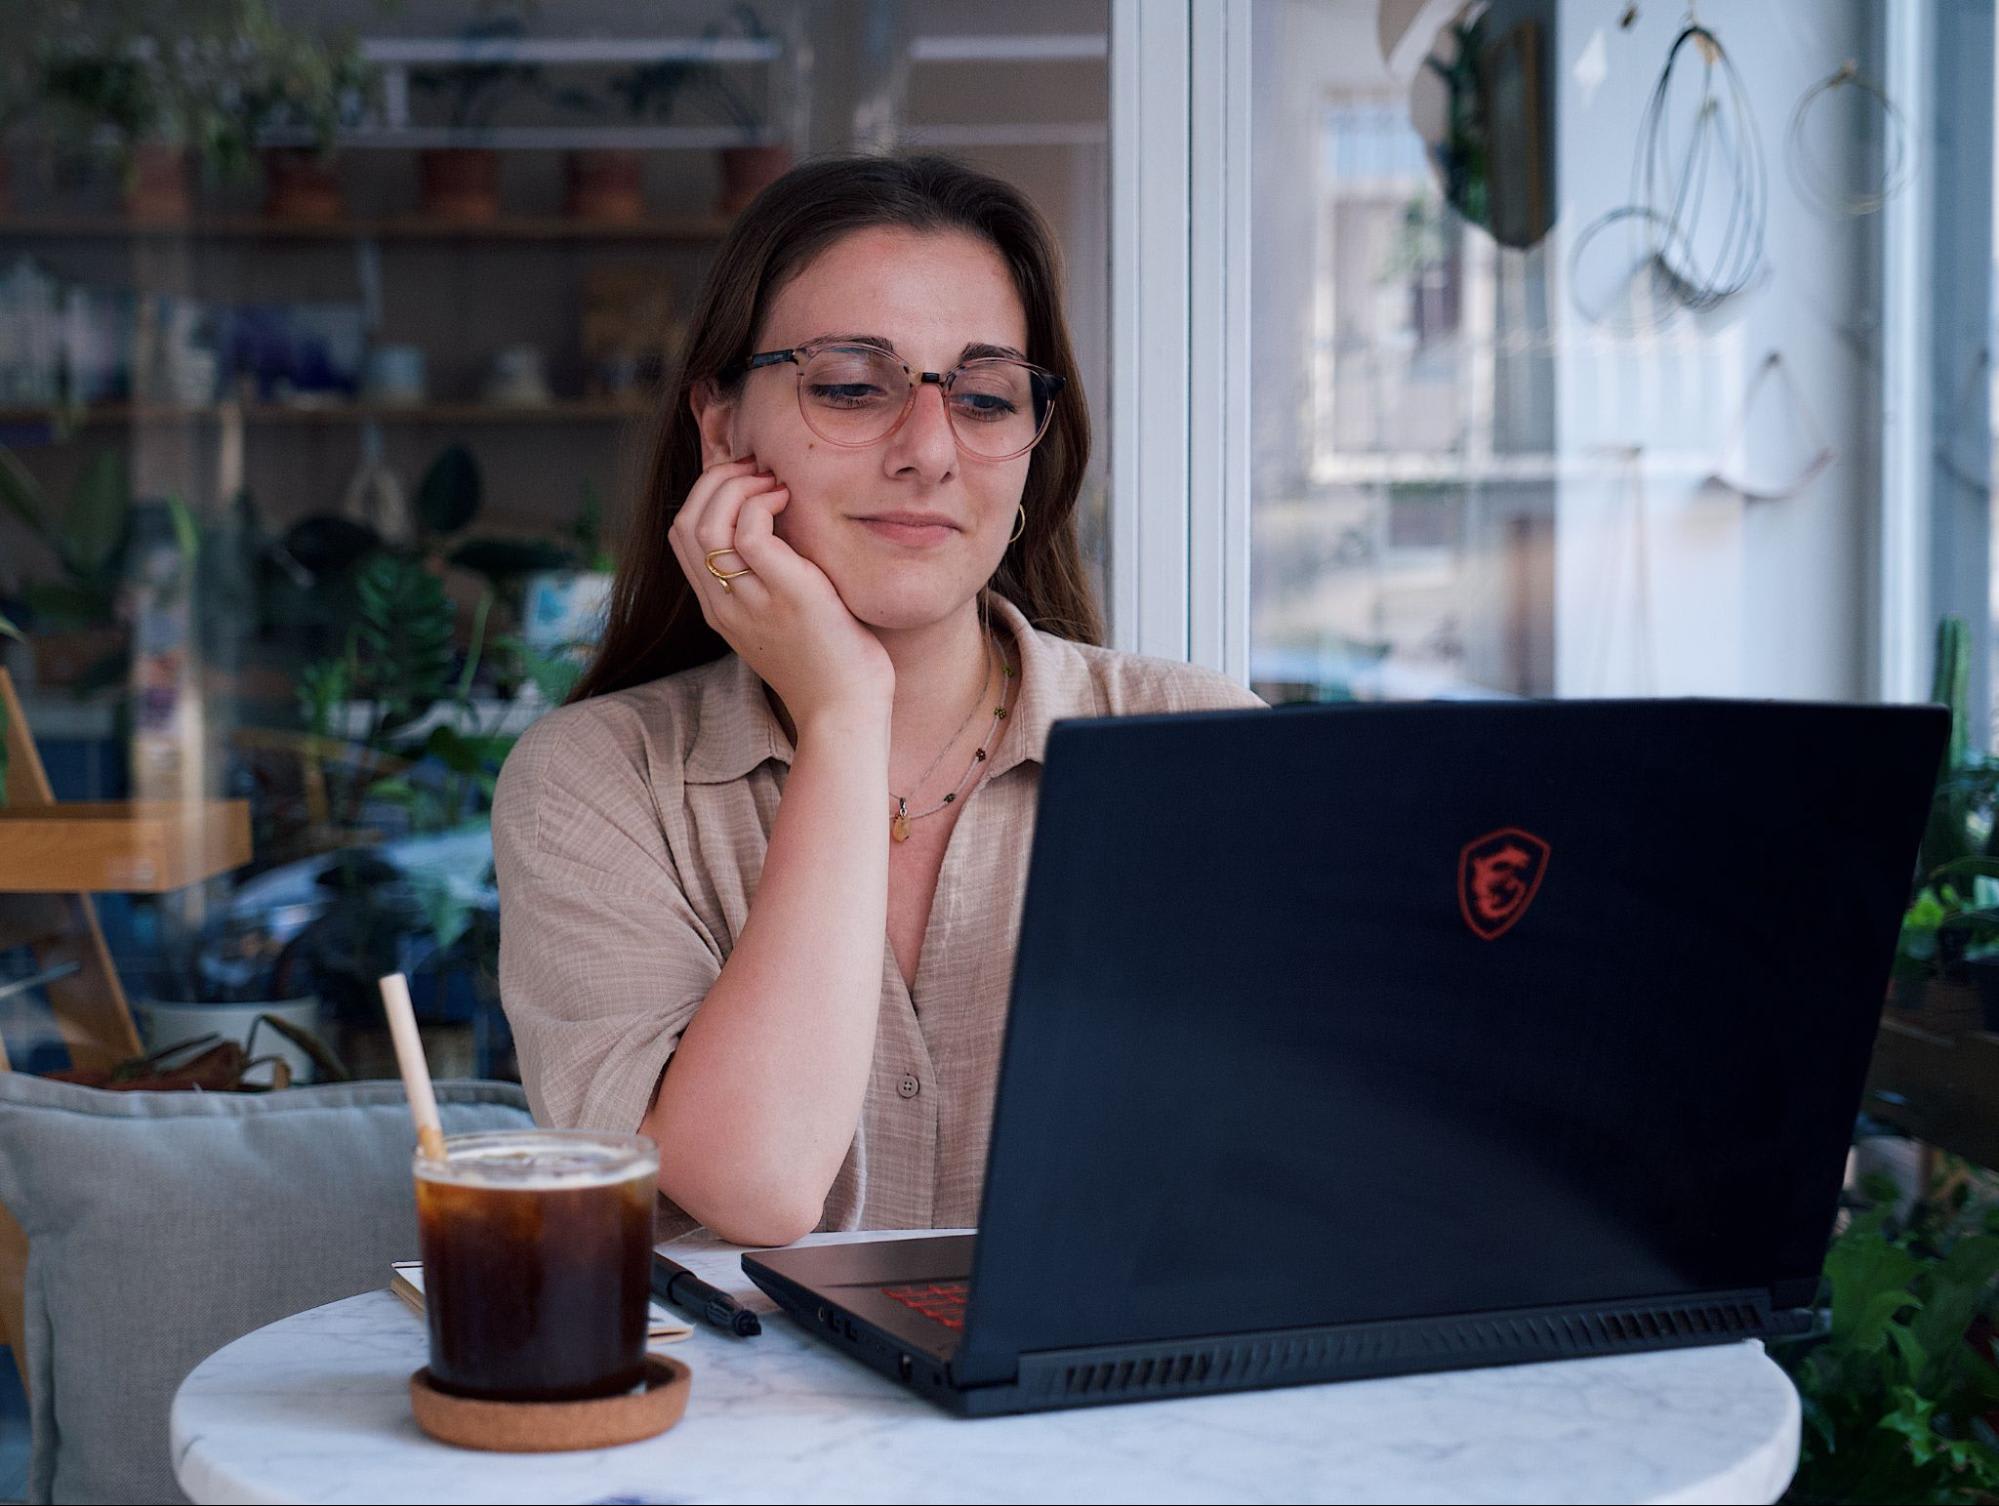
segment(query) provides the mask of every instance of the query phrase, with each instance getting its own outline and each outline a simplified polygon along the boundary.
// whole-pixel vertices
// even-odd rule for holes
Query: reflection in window
[[[1545,0],[1280,0],[1254,8],[1251,680],[1269,699],[1697,694],[1857,699],[1873,671],[1860,626],[1870,585],[1864,538],[1879,505],[1882,348],[1881,238],[1845,189],[1884,181],[1884,111],[1851,110],[1851,89],[1810,112],[1801,128],[1818,192],[1807,193],[1784,167],[1787,136],[1801,104],[1849,59],[1877,77],[1882,45],[1871,5],[1788,0],[1718,12],[1693,36],[1681,6],[1560,6]],[[1982,291],[1967,325],[1983,341],[1988,303]]]

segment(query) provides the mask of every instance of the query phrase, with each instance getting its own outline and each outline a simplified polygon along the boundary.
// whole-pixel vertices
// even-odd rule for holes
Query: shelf
[[[729,228],[730,220],[709,215],[660,218],[627,224],[548,217],[507,217],[487,223],[457,223],[415,215],[343,220],[324,224],[275,220],[256,215],[201,217],[183,224],[138,224],[116,215],[40,217],[0,221],[0,244],[10,239],[121,239],[150,240],[199,239],[294,240],[315,242],[396,241],[526,241],[531,242],[626,241],[712,243],[720,240]]]
[[[1348,451],[1314,458],[1308,480],[1319,486],[1524,484],[1570,482],[1625,482],[1635,475],[1648,479],[1695,480],[1713,473],[1716,458],[1713,452],[1645,451],[1623,455],[1585,451],[1573,454],[1514,453],[1474,456],[1459,452],[1388,452]]]
[[[593,149],[668,150],[704,150],[784,144],[785,137],[772,130],[748,130],[727,126],[509,126],[474,128],[439,126],[388,125],[359,127],[338,132],[335,140],[341,148],[406,150],[442,148],[480,148],[502,151],[588,150]],[[262,145],[303,145],[311,139],[298,133],[273,130],[258,137]]]
[[[1060,34],[1011,34],[1007,33],[937,34],[916,37],[909,45],[908,56],[913,63],[1077,62],[1102,60],[1108,56],[1108,35],[1100,32]]]
[[[621,399],[571,399],[528,407],[469,402],[410,405],[349,404],[321,407],[293,407],[275,404],[245,404],[240,411],[248,424],[333,425],[367,422],[420,425],[618,422],[648,416],[657,411],[653,405]],[[224,409],[217,405],[192,406],[120,403],[95,405],[74,413],[42,407],[0,408],[0,426],[40,424],[52,427],[64,422],[91,425],[217,423]]]
[[[505,36],[485,38],[445,37],[372,37],[361,40],[360,53],[369,62],[395,67],[415,65],[474,65],[498,62],[551,65],[699,61],[714,63],[745,63],[773,61],[782,55],[782,43],[770,38],[631,37],[566,38]]]
[[[949,123],[911,124],[904,127],[903,140],[912,145],[945,149],[1047,146],[1107,146],[1110,133],[1106,122],[1088,122],[1006,123]]]
[[[251,828],[247,800],[200,802],[78,802],[38,808],[0,809],[0,892],[23,893],[124,892],[166,893],[229,871],[251,860]]]

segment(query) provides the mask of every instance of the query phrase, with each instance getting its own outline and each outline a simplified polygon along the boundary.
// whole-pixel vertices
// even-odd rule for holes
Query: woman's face
[[[997,571],[1016,521],[1031,457],[995,462],[965,455],[956,445],[937,384],[921,384],[909,416],[887,440],[859,449],[830,445],[808,428],[799,410],[796,364],[783,363],[750,372],[734,399],[705,402],[697,395],[706,466],[751,453],[790,489],[790,503],[776,518],[776,533],[826,574],[856,619],[878,628],[895,629],[928,626],[962,607]],[[975,344],[1028,353],[1025,312],[1004,261],[989,244],[959,232],[921,234],[886,228],[856,231],[831,245],[777,293],[754,348],[759,351],[791,348],[828,337],[881,341],[913,372],[949,372]],[[936,514],[952,525],[946,533],[922,539],[900,537],[864,521],[892,511]]]

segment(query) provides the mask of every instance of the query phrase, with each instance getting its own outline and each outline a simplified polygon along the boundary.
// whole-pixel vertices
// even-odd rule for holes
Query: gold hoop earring
[[[1019,523],[1016,529],[1010,537],[1008,541],[1009,546],[1018,541],[1024,533],[1027,521],[1025,515],[1024,504],[1018,504],[1019,518]]]

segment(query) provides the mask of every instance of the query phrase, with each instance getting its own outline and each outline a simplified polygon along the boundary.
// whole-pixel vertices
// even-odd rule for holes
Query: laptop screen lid
[[[963,1385],[1009,1379],[1022,1352],[1331,1324],[1762,1288],[1782,1307],[1811,1301],[1949,717],[1940,708],[1649,700],[1301,707],[1058,723],[1047,748],[964,1338],[952,1368]]]

